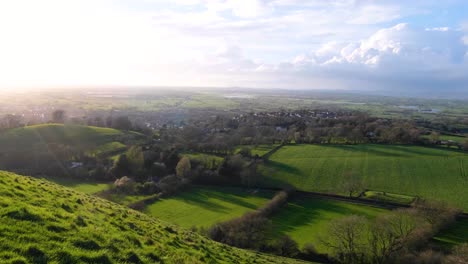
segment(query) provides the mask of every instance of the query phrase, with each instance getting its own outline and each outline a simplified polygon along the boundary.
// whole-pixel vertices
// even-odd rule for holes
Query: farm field
[[[340,218],[352,215],[359,215],[370,218],[376,217],[378,214],[386,212],[388,210],[369,206],[340,201],[320,199],[318,198],[301,198],[290,201],[287,206],[272,217],[273,227],[272,232],[277,235],[288,235],[293,239],[298,242],[299,246],[301,247],[308,243],[313,244],[320,253],[327,253],[327,248],[321,242],[321,238],[325,238],[327,234],[327,229],[331,221]]]
[[[85,194],[47,181],[0,171],[0,228],[1,232],[0,243],[0,263],[159,263],[162,259],[166,263],[232,263],[236,261],[246,263],[255,258],[258,263],[297,263],[294,260],[260,254],[227,246],[214,242],[195,233],[182,230],[149,216],[103,199]]]
[[[446,201],[467,211],[468,205],[468,155],[464,153],[447,149],[429,148],[414,146],[382,145],[288,145],[275,152],[260,170],[264,175],[262,185],[271,187],[276,186],[292,185],[300,190],[322,192],[341,193],[340,183],[350,174],[361,178],[365,188],[372,190],[412,196],[419,196],[430,199]]]
[[[226,221],[240,216],[247,212],[252,211],[266,204],[272,197],[274,193],[266,191],[261,191],[254,194],[248,191],[239,188],[219,187],[194,187],[192,190],[184,192],[174,197],[159,200],[150,205],[146,208],[145,212],[161,220],[173,223],[185,228],[196,227],[209,227],[216,223]]]

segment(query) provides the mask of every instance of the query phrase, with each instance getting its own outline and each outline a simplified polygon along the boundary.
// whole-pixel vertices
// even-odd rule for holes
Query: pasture
[[[415,146],[385,145],[368,145],[288,145],[281,148],[271,156],[259,170],[264,176],[261,185],[271,187],[277,187],[291,185],[300,190],[345,194],[341,186],[350,174],[362,180],[364,188],[372,190],[412,196],[419,196],[430,199],[446,201],[465,210],[468,210],[468,161],[468,155],[462,152],[446,149],[430,148]]]
[[[202,227],[207,228],[216,223],[226,221],[241,216],[245,213],[256,209],[267,203],[272,197],[274,192],[262,191],[253,194],[251,190],[246,190],[238,188],[220,187],[194,187],[192,190],[183,192],[176,196],[159,200],[148,206],[145,211],[146,213],[164,221],[173,223],[185,228],[196,227]]]
[[[359,215],[370,218],[376,217],[378,214],[387,212],[387,210],[370,206],[332,200],[328,200],[316,198],[302,198],[290,201],[287,206],[272,217],[273,228],[272,232],[273,236],[288,235],[298,243],[300,247],[308,243],[313,244],[320,253],[327,253],[327,248],[321,242],[321,238],[327,237],[327,230],[330,223],[333,220],[352,215]]]

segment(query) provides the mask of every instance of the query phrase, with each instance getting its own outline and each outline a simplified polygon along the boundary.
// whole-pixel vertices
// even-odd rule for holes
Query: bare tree
[[[360,192],[364,189],[364,185],[361,179],[352,172],[346,172],[344,176],[344,180],[342,183],[342,190],[348,194],[350,198],[351,197],[359,193]]]
[[[368,243],[370,255],[370,262],[379,264],[386,263],[392,255],[405,248],[407,248],[412,240],[412,236],[418,227],[417,220],[410,214],[408,210],[400,210],[380,216],[372,223],[369,230]]]
[[[364,259],[365,243],[365,233],[368,223],[367,219],[361,216],[353,215],[345,218],[338,219],[332,222],[329,227],[326,239],[321,242],[331,250],[332,250],[335,259],[340,263],[354,264],[355,263],[362,263]]]

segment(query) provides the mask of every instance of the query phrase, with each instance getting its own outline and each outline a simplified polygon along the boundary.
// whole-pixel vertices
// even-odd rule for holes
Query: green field
[[[112,142],[111,142],[103,144],[90,151],[91,154],[98,156],[103,156],[109,154],[111,154],[117,152],[124,151],[127,147],[126,145],[120,142],[114,142],[116,141]]]
[[[296,263],[292,260],[255,253],[220,244],[193,233],[159,221],[147,215],[97,197],[92,196],[46,181],[5,172],[0,172],[0,263],[168,263],[249,263],[254,259],[259,263]]]
[[[45,179],[61,185],[74,189],[74,190],[88,194],[93,194],[109,189],[111,183],[93,182],[87,182],[82,180],[66,178],[47,178]]]
[[[182,227],[189,228],[193,226],[198,227],[209,227],[216,223],[226,221],[241,216],[245,213],[256,209],[267,203],[274,193],[270,192],[260,192],[253,194],[252,191],[247,191],[239,188],[211,187],[195,187],[190,191],[184,192],[174,197],[159,200],[150,205],[146,209],[147,213],[162,220],[176,224]]]
[[[449,228],[445,230],[443,230],[433,239],[439,244],[449,247],[456,245],[458,245],[464,243],[468,243],[468,219],[462,219],[457,221],[454,225]]]
[[[300,190],[309,191],[341,193],[340,186],[347,176],[351,174],[361,178],[365,188],[393,193],[446,201],[464,209],[468,211],[468,161],[468,157],[466,153],[446,149],[428,148],[416,146],[382,145],[369,145],[288,145],[275,152],[260,170],[264,175],[262,183],[265,186],[275,186],[292,185]]]
[[[118,130],[107,128],[85,126],[54,124],[43,124],[41,125],[36,125],[13,129],[0,134],[0,143],[5,146],[18,145],[22,146],[25,145],[29,145],[43,142],[48,143],[58,143],[76,146],[85,145],[91,145],[102,144],[110,142],[113,137],[125,134]]]
[[[327,234],[327,229],[331,221],[340,218],[352,215],[361,215],[367,217],[372,218],[381,213],[387,212],[387,210],[369,206],[339,201],[319,199],[317,198],[304,198],[291,201],[288,205],[277,214],[272,217],[273,227],[272,233],[277,236],[286,234],[296,241],[301,247],[308,243],[313,244],[320,253],[325,253],[327,250],[321,242],[321,238],[326,238]]]

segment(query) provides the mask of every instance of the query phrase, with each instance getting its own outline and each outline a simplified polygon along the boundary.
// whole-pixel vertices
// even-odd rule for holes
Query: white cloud
[[[175,85],[200,85],[305,88],[356,88],[360,85],[375,88],[387,85],[462,85],[466,84],[465,73],[468,55],[468,32],[466,25],[429,25],[425,27],[414,27],[411,22],[405,23],[405,19],[415,14],[428,14],[426,8],[441,4],[437,1],[414,1],[409,7],[406,1],[340,0],[325,1],[317,0],[140,0],[104,1],[80,0],[16,0],[12,1],[0,1],[0,85],[120,84]]]

